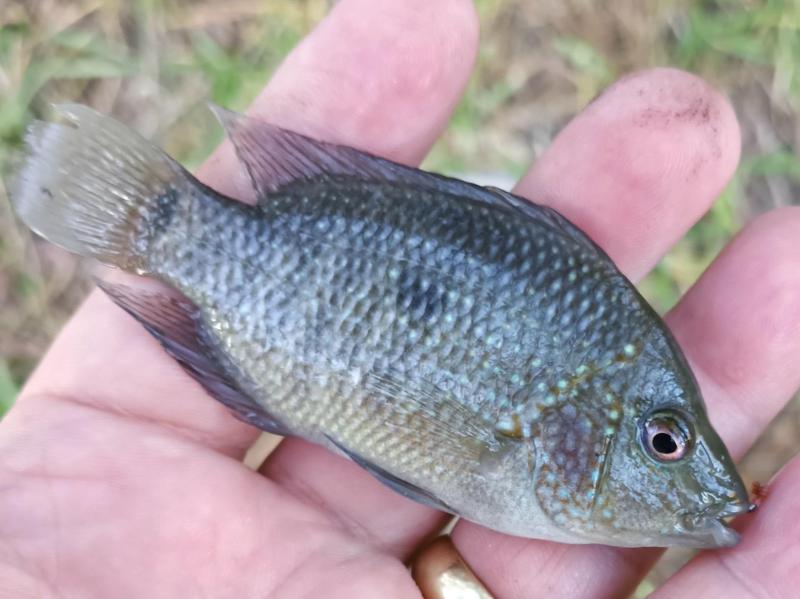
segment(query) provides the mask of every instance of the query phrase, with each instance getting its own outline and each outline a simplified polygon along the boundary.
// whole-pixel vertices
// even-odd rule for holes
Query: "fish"
[[[697,381],[681,349],[662,320],[598,245],[557,211],[508,192],[405,166],[347,146],[325,143],[261,120],[214,108],[256,193],[255,206],[232,199],[201,183],[174,159],[121,123],[82,105],[59,105],[56,119],[34,122],[27,132],[25,158],[12,186],[12,200],[21,221],[40,236],[72,252],[167,285],[164,292],[99,280],[98,285],[119,307],[139,322],[206,392],[242,420],[264,431],[306,439],[348,458],[402,496],[503,533],[558,542],[635,546],[727,547],[740,539],[728,521],[750,508],[747,491],[722,440],[711,425]]]

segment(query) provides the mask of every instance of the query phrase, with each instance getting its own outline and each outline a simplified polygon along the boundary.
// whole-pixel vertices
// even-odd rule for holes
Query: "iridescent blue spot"
[[[508,414],[502,414],[495,424],[495,428],[499,431],[504,433],[511,434],[517,429],[516,420],[512,415]]]

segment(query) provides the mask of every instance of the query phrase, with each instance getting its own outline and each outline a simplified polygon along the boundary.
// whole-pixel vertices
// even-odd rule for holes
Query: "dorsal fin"
[[[247,169],[258,198],[263,198],[294,182],[340,176],[350,176],[361,180],[408,184],[424,189],[469,199],[478,202],[515,211],[525,217],[557,229],[593,250],[598,248],[588,237],[552,208],[541,206],[497,188],[479,186],[460,180],[410,167],[349,147],[320,141],[266,122],[211,105],[212,110],[224,127],[233,144],[239,159]]]
[[[220,121],[233,144],[238,157],[245,166],[259,198],[263,197],[293,182],[340,175],[348,175],[367,180],[396,181],[414,181],[413,169],[379,158],[349,147],[318,141],[298,133],[290,131],[261,120],[248,117],[211,104],[211,109]]]
[[[241,390],[219,362],[203,339],[201,318],[199,309],[187,299],[179,299],[156,292],[142,290],[131,287],[98,280],[97,284],[111,300],[133,317],[151,334],[155,337],[170,356],[213,397],[229,408],[236,417],[265,431],[285,436],[291,433],[280,422],[269,414],[255,401]]]

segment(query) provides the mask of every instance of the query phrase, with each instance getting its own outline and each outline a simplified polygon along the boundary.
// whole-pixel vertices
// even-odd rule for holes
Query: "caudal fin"
[[[28,154],[11,191],[12,201],[21,219],[34,231],[50,241],[71,251],[127,270],[142,271],[145,259],[141,242],[141,221],[158,206],[160,200],[189,185],[189,174],[162,151],[125,126],[84,106],[71,104],[57,106],[56,111],[65,118],[63,123],[35,122],[26,134]]]

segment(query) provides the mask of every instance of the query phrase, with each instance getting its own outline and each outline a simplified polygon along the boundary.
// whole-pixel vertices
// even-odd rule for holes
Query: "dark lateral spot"
[[[447,308],[447,293],[430,279],[408,269],[404,269],[398,278],[397,307],[399,311],[407,313],[411,320],[427,322],[438,318]]]
[[[153,236],[156,237],[161,235],[167,230],[173,219],[177,205],[177,199],[175,190],[170,188],[166,191],[154,201],[154,205],[155,209],[150,223]]]

